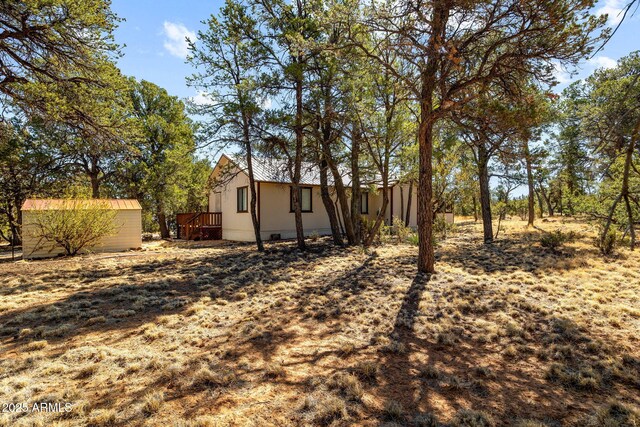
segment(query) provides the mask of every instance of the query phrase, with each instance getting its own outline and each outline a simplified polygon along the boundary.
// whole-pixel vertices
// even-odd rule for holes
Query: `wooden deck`
[[[218,240],[222,239],[222,212],[199,212],[197,213],[181,213],[177,214],[177,238],[187,240]]]

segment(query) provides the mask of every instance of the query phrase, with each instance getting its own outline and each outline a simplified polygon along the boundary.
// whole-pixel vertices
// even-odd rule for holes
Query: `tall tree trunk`
[[[534,180],[533,176],[531,156],[528,141],[525,141],[524,144],[525,158],[527,175],[528,191],[528,226],[533,226],[535,218],[535,203],[534,196],[535,198]]]
[[[568,194],[567,203],[567,207],[569,214],[573,216],[575,212],[573,204],[573,199],[576,194],[576,185],[575,187],[576,179],[576,174],[572,165],[569,169],[567,184],[567,188]]]
[[[408,227],[410,223],[411,212],[412,202],[412,196],[414,183],[412,179],[411,181],[410,179],[409,184],[407,199],[407,202],[405,218],[404,223],[405,223],[405,227]]]
[[[100,170],[98,166],[98,160],[92,156],[90,159],[90,164],[87,171],[88,177],[89,175],[92,191],[92,198],[97,199],[100,197],[99,191],[100,181]]]
[[[22,240],[20,227],[13,223],[11,225],[10,223],[10,228],[12,235],[10,239],[12,239],[11,244],[14,246],[21,246],[22,244]]]
[[[325,105],[325,120],[322,126],[321,148],[322,154],[322,158],[333,178],[333,184],[337,199],[333,204],[333,210],[336,214],[336,219],[341,231],[340,236],[340,240],[342,243],[342,232],[346,235],[348,245],[353,245],[357,243],[351,216],[350,207],[346,188],[345,188],[340,171],[333,156],[331,145],[333,138],[333,129],[330,117],[334,114],[331,96],[331,87],[324,93]]]
[[[600,238],[601,243],[603,243],[607,236],[609,231],[609,229],[613,220],[613,216],[615,212],[615,209],[617,205],[620,201],[622,197],[622,194],[619,194],[614,201],[614,202],[610,208],[608,216]]]
[[[399,185],[400,195],[400,206],[401,210],[400,215],[400,220],[402,220],[405,218],[405,214],[404,195],[403,184],[397,184]]]
[[[320,177],[320,184],[321,196],[325,210],[329,219],[333,241],[335,245],[343,246],[343,242],[341,228],[335,204],[331,197],[329,187],[328,177],[330,166],[331,154],[329,148],[334,139],[333,118],[334,113],[333,108],[332,90],[333,88],[333,79],[330,77],[323,88],[324,110],[323,118],[318,123],[318,129],[320,132],[320,153],[319,157]],[[334,179],[334,189],[336,187]]]
[[[629,200],[629,196],[627,193],[624,197],[625,204],[627,212],[629,224],[630,242],[630,250],[633,251],[635,247],[636,238],[635,231],[635,226],[633,216],[633,211]]]
[[[16,197],[14,201],[16,209],[16,214],[15,221],[13,221],[13,215],[11,215],[10,222],[10,228],[12,232],[13,245],[16,246],[22,245],[22,234],[23,216],[21,208],[24,201],[23,199]]]
[[[433,235],[432,184],[432,163],[433,141],[433,123],[431,118],[432,102],[431,97],[427,100],[423,100],[423,111],[420,126],[419,180],[418,193],[418,213],[417,217],[418,223],[418,271],[425,273],[435,273],[435,257],[432,239]]]
[[[163,208],[159,205],[156,213],[158,225],[159,225],[161,238],[166,239],[170,237],[170,234],[169,229],[167,225],[166,215]],[[191,236],[187,236],[188,239]]]
[[[334,180],[334,186],[340,211],[345,234],[347,238],[347,242],[349,245],[353,245],[357,244],[357,241],[353,224],[351,220],[351,213],[347,190],[344,185],[342,178],[334,162],[329,162],[329,169],[331,170]]]
[[[302,78],[298,76],[295,82],[296,112],[295,119],[295,153],[293,169],[293,199],[297,244],[299,249],[305,250],[306,246],[304,236],[300,198],[300,186],[303,142],[304,135],[303,134],[303,85]],[[302,58],[298,55],[298,64],[302,63]]]
[[[260,223],[257,212],[257,200],[256,185],[253,168],[253,164],[252,146],[250,136],[250,126],[251,124],[245,108],[243,107],[242,115],[243,123],[243,137],[244,141],[247,165],[247,171],[249,179],[250,203],[250,211],[256,244],[257,250],[260,251],[264,251],[264,245],[261,236]]]
[[[448,2],[439,2],[434,2],[431,19],[431,34],[428,41],[427,50],[427,63],[421,74],[420,114],[419,133],[419,167],[418,202],[418,271],[424,273],[435,273],[435,257],[432,239],[433,235],[433,184],[432,180],[433,174],[432,166],[433,148],[433,129],[438,118],[434,111],[433,99],[437,84],[436,78],[440,62],[442,40],[447,25],[449,10]]]
[[[11,231],[10,242],[13,246],[20,246],[22,243],[21,233],[22,219],[22,214],[21,209],[22,203],[20,199],[16,198],[14,200],[14,204],[16,208],[16,217],[13,214],[14,205],[13,207],[9,201],[6,211],[6,214],[9,225],[10,231]]]
[[[477,204],[477,199],[475,195],[475,193],[472,197],[473,208],[474,222],[476,222],[478,221]]]
[[[345,232],[343,224],[340,215],[337,215],[338,224],[340,225],[340,229],[343,235]],[[337,198],[334,203],[335,209],[337,213],[339,210],[339,202]]]
[[[506,215],[508,207],[509,195],[505,193],[503,201],[504,205],[500,210],[499,213],[499,219],[502,220],[506,220]]]
[[[378,231],[384,220],[386,208],[389,202],[389,192],[388,179],[384,177],[383,182],[383,189],[382,187],[383,200],[382,205],[379,211],[374,224],[366,240],[363,245],[367,247],[371,245]]]
[[[250,199],[250,211],[256,244],[257,251],[264,251],[264,245],[261,236],[260,222],[258,217],[257,208],[258,199],[256,189],[256,181],[255,181],[252,163],[252,150],[249,148],[247,152],[247,166],[249,179]]]
[[[390,150],[390,141],[386,139],[385,144],[384,157],[382,161],[382,167],[378,169],[382,177],[382,184],[383,202],[374,224],[363,246],[367,247],[371,245],[379,230],[384,221],[386,209],[389,199],[389,172]],[[389,127],[390,120],[388,117],[387,130]],[[373,154],[371,150],[369,154]],[[371,148],[370,144],[368,148]]]
[[[100,185],[98,174],[99,173],[91,171],[89,174],[92,192],[92,198],[97,199],[100,197],[99,190],[99,183]]]
[[[551,198],[549,194],[545,191],[541,183],[539,187],[540,191],[541,196],[542,195],[546,205],[547,205],[547,208],[549,216],[552,217],[554,216],[554,207],[552,203],[551,202]]]
[[[630,235],[630,250],[633,251],[635,247],[636,236],[635,233],[635,227],[632,208],[629,199],[629,178],[636,142],[640,133],[640,120],[634,129],[626,154],[621,193],[622,197],[624,198],[628,219]]]
[[[328,166],[324,156],[320,162],[320,187],[322,200],[329,219],[333,240],[334,244],[342,246],[343,242],[340,230],[340,225],[338,221],[336,210],[330,195],[328,183]]]
[[[486,243],[493,243],[493,238],[492,219],[488,168],[489,156],[488,152],[484,143],[480,142],[478,146],[478,171],[480,190],[480,196],[481,214],[483,223],[484,241]]]
[[[560,216],[564,216],[563,197],[563,193],[561,189],[560,188],[559,195],[559,202],[558,200],[559,206]]]
[[[538,202],[539,213],[539,217],[543,219],[544,215],[543,201],[539,191],[535,191]]]
[[[351,165],[352,186],[351,209],[351,221],[354,231],[354,235],[357,243],[361,242],[362,238],[361,201],[360,174],[359,170],[360,148],[360,138],[361,138],[359,126],[354,122],[352,126],[351,157],[350,159]]]

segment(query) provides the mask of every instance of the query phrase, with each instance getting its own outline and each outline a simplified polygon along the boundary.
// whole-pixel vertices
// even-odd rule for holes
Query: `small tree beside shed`
[[[141,209],[139,203],[135,200],[69,199],[56,199],[44,200],[28,199],[23,206],[23,258],[39,258],[61,254],[74,255],[84,252],[111,252],[139,248],[141,244]]]

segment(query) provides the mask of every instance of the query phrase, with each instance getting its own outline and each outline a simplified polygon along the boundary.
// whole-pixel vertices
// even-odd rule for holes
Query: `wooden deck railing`
[[[183,213],[177,214],[177,226],[178,238],[188,240],[201,239],[199,240],[218,239],[222,238],[222,212],[200,212],[198,213]]]

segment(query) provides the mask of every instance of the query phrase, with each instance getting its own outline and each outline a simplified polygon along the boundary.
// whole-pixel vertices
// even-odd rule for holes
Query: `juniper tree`
[[[118,55],[118,46],[113,42],[112,33],[119,20],[111,10],[109,0],[52,0],[44,2],[37,0],[5,0],[0,3],[0,93],[14,100],[23,110],[35,115],[69,123],[79,123],[99,127],[100,123],[87,111],[81,109],[74,98],[79,85],[105,86],[106,82],[103,73],[103,63]]]
[[[589,140],[601,171],[605,179],[601,186],[617,188],[607,214],[601,237],[601,242],[606,239],[619,203],[624,203],[631,251],[634,247],[636,238],[635,230],[637,213],[640,209],[640,173],[638,165],[638,151],[640,151],[640,52],[635,52],[620,60],[615,68],[598,70],[586,80],[585,102],[581,104],[582,130]]]

